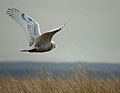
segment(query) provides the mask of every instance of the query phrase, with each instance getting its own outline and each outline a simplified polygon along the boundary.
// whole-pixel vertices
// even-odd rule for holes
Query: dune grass
[[[57,77],[51,74],[47,74],[47,75],[41,78],[41,76],[39,75],[34,78],[32,78],[30,77],[28,72],[26,72],[27,74],[27,78],[16,78],[11,76],[2,78],[1,76],[0,81],[0,93],[120,93],[120,79],[118,78],[106,79],[96,79],[91,75],[88,73],[74,72],[73,75],[74,78],[68,78],[68,77],[63,75],[63,77]]]

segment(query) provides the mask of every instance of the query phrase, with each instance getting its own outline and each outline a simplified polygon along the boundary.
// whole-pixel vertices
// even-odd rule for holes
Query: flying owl
[[[42,52],[46,52],[51,50],[55,48],[56,46],[55,42],[53,41],[52,40],[53,35],[58,32],[64,27],[66,23],[59,27],[52,30],[48,31],[45,33],[41,34],[39,24],[34,20],[30,17],[28,16],[24,13],[15,8],[11,8],[10,10],[10,8],[6,11],[7,13],[7,14],[19,24],[20,24],[20,25],[23,29],[24,30],[27,37],[29,41],[29,45],[31,48],[32,49],[25,50],[21,50],[21,52],[38,52],[38,53]]]

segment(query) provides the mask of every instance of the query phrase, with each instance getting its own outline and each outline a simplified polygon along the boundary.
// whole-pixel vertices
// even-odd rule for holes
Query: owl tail
[[[30,50],[21,50],[21,52],[28,52]]]

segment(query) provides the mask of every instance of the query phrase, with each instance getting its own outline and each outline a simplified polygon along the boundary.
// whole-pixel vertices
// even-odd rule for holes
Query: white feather
[[[23,29],[24,30],[29,41],[29,46],[32,46],[33,45],[35,40],[41,35],[40,30],[39,24],[31,18],[18,10],[14,8],[10,9],[8,9],[7,14],[9,14],[10,17],[20,24]]]
[[[66,24],[66,23],[61,26],[52,30],[48,31],[45,33],[44,33],[36,39],[35,44],[35,46],[39,47],[41,44],[42,48],[43,46],[46,47],[50,46],[51,44],[51,40],[54,34],[60,31]]]

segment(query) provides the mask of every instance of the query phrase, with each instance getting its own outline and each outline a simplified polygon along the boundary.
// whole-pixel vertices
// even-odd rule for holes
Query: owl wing
[[[54,34],[58,32],[64,27],[66,23],[64,24],[63,25],[59,27],[49,31],[43,34],[36,39],[35,44],[35,48],[36,46],[39,47],[39,45],[48,46],[51,44],[51,40]]]
[[[15,8],[11,8],[13,9],[8,9],[7,12],[8,15],[18,23],[20,24],[20,25],[23,29],[24,30],[29,41],[29,46],[32,46],[33,45],[35,40],[41,35],[40,31],[39,24],[31,18],[18,10]]]

